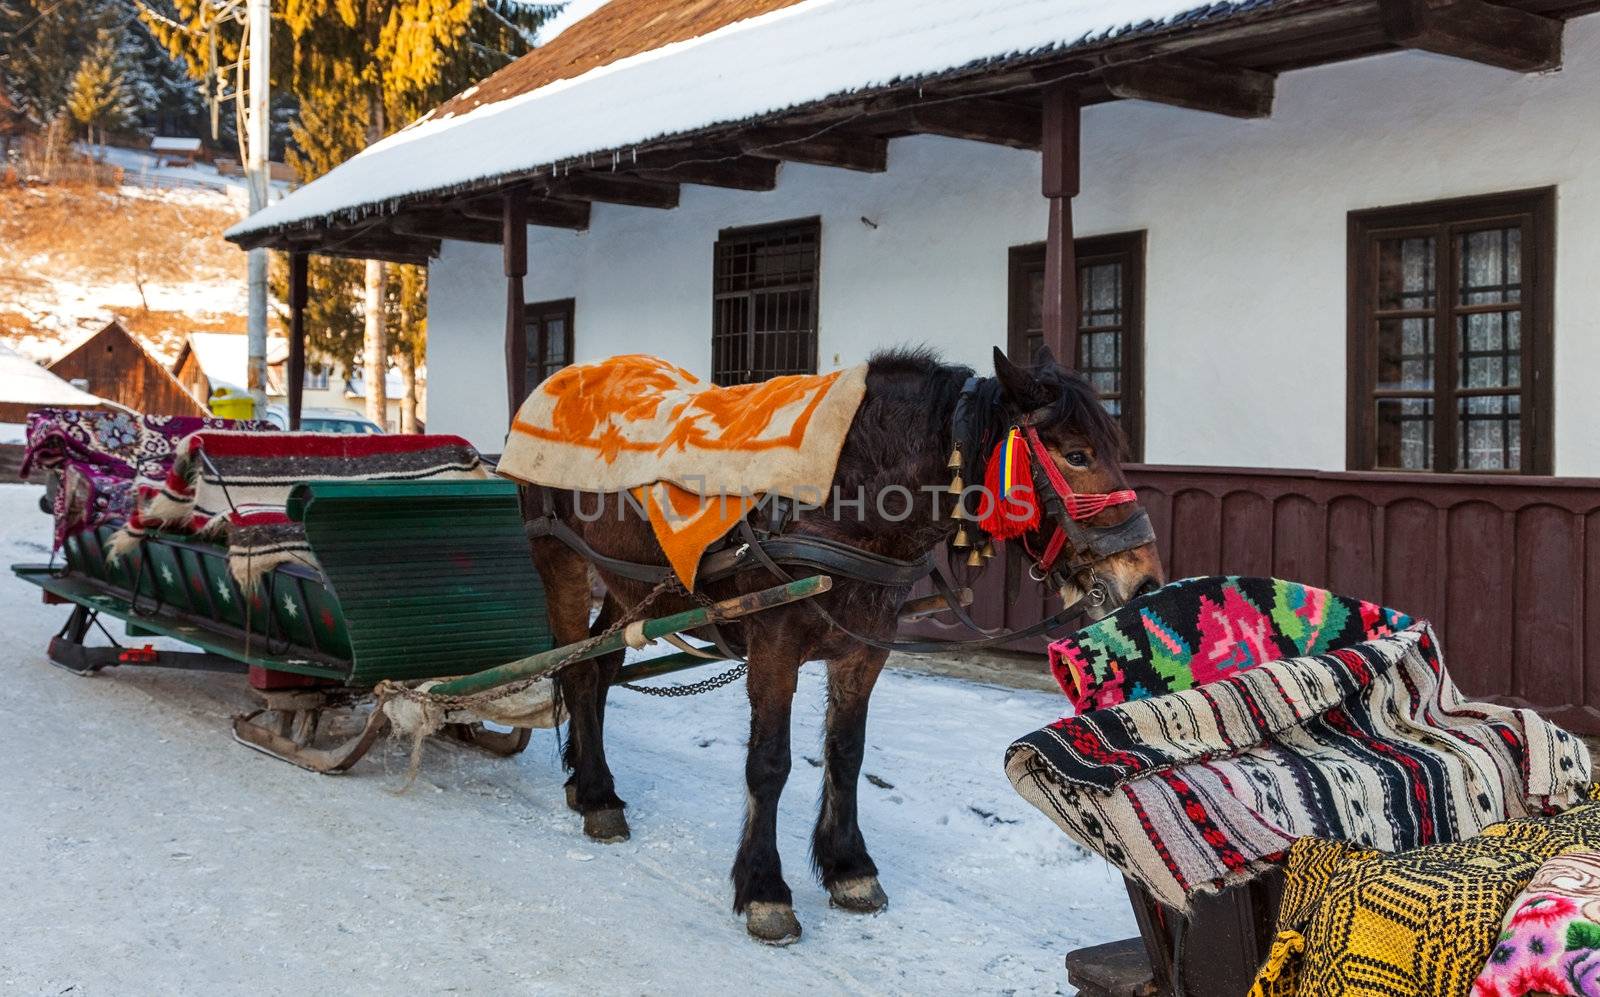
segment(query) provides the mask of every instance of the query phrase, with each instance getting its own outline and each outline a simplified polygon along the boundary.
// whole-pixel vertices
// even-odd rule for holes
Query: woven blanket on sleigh
[[[1213,577],[1176,582],[1052,647],[1052,667],[1081,712],[1020,738],[1007,751],[1006,771],[1015,788],[1077,842],[1105,857],[1164,904],[1185,911],[1195,893],[1222,890],[1280,863],[1297,838],[1313,835],[1392,852],[1469,837],[1498,821],[1562,809],[1579,801],[1591,777],[1584,744],[1530,711],[1467,701],[1449,678],[1433,628],[1374,605],[1275,579]]]
[[[115,560],[154,534],[179,534],[226,544],[231,574],[243,590],[253,589],[265,575],[288,562],[319,570],[301,525],[291,520],[284,509],[291,490],[298,483],[314,480],[427,481],[486,479],[488,475],[476,450],[460,436],[355,436],[344,434],[207,431],[191,434],[179,444],[169,470],[158,480],[141,479],[137,486],[137,499],[126,524],[112,539],[109,554]]]

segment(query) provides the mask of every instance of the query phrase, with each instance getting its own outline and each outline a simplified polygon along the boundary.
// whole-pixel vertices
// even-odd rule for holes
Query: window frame
[[[1346,468],[1352,471],[1412,474],[1548,475],[1553,473],[1555,187],[1548,187],[1351,211],[1347,220],[1347,303]],[[1460,232],[1519,225],[1521,229],[1521,367],[1518,389],[1504,388],[1493,395],[1520,395],[1521,460],[1517,469],[1457,468],[1459,457],[1459,398],[1468,397],[1459,385],[1456,319],[1463,313],[1458,294],[1460,261],[1455,241]],[[1433,404],[1433,461],[1429,469],[1377,468],[1376,415],[1377,382],[1378,242],[1411,235],[1435,238],[1433,389],[1426,396]]]
[[[1074,239],[1074,256],[1077,273],[1079,310],[1078,323],[1082,320],[1082,272],[1086,267],[1116,261],[1123,267],[1122,378],[1120,422],[1125,436],[1125,459],[1134,463],[1143,460],[1145,427],[1145,333],[1146,255],[1147,231],[1142,229]],[[1046,243],[1040,242],[1010,247],[1008,263],[1007,354],[1017,361],[1031,363],[1034,358],[1026,353],[1029,273],[1044,268]],[[1088,328],[1075,323],[1071,338],[1071,355],[1057,359],[1075,370],[1079,367],[1079,338]]]
[[[820,214],[760,224],[719,229],[713,248],[711,266],[712,279],[710,357],[708,368],[711,382],[722,386],[718,362],[718,305],[720,301],[753,295],[755,291],[723,292],[717,290],[719,256],[725,246],[737,241],[745,241],[788,230],[809,229],[814,235],[814,263],[810,286],[810,342],[809,373],[818,373],[820,352],[820,293],[823,234]],[[752,380],[731,383],[754,383],[780,375],[772,373],[762,374],[751,368]],[[746,334],[753,336],[753,330],[746,328]],[[755,315],[752,308],[748,314]]]
[[[565,331],[563,346],[567,365],[574,363],[574,336],[575,298],[570,297],[543,301],[524,303],[521,334],[526,338],[530,327],[535,321],[539,322],[539,342],[535,345],[530,343],[523,370],[519,373],[518,397],[525,399],[536,385],[529,382],[529,368],[536,366],[542,368],[547,354],[547,330],[544,318],[554,312],[563,312]]]

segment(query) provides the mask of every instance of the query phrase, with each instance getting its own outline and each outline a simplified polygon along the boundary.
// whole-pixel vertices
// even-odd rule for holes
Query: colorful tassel
[[[979,515],[979,526],[994,539],[1002,541],[1020,536],[1038,527],[1040,520],[1039,506],[1033,493],[1033,483],[1027,443],[1021,432],[1014,426],[996,447],[989,461],[985,476],[985,493]]]

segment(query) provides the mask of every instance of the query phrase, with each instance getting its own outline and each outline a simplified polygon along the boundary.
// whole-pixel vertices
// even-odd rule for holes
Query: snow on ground
[[[554,734],[542,730],[519,759],[493,759],[453,745],[429,744],[418,785],[400,795],[405,748],[389,743],[342,777],[315,776],[232,743],[227,718],[249,702],[237,677],[147,670],[79,677],[47,665],[44,645],[67,615],[7,572],[0,579],[0,615],[11,651],[0,708],[0,896],[0,991],[8,994],[249,993],[776,993],[1052,993],[1064,990],[1063,953],[1136,931],[1119,875],[1099,858],[1082,853],[1010,788],[1000,765],[1007,742],[1058,714],[1062,699],[898,672],[885,674],[874,700],[865,770],[886,784],[861,784],[862,825],[892,900],[887,912],[872,918],[831,910],[808,869],[807,838],[816,807],[824,691],[819,665],[804,670],[795,712],[795,764],[781,813],[781,849],[805,934],[796,946],[775,950],[750,942],[731,911],[727,874],[739,834],[746,711],[740,685],[692,699],[655,700],[618,690],[608,717],[609,753],[633,827],[632,841],[607,847],[590,842],[563,803]],[[0,485],[0,553],[9,562],[46,560],[49,528],[32,485]]]

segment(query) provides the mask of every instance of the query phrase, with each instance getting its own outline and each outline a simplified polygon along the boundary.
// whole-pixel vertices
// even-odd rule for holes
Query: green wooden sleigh
[[[234,719],[234,735],[243,743],[317,772],[340,772],[359,761],[387,728],[382,709],[373,711],[359,734],[325,749],[315,746],[324,712],[356,704],[381,682],[412,683],[429,679],[453,679],[430,690],[439,695],[475,693],[543,674],[558,666],[600,656],[623,646],[621,633],[556,649],[547,622],[544,590],[528,551],[515,484],[500,480],[435,482],[309,482],[296,486],[287,505],[289,517],[302,524],[320,570],[297,564],[280,566],[251,591],[242,590],[229,569],[226,547],[182,536],[152,535],[123,557],[108,556],[112,526],[70,534],[64,543],[65,565],[13,565],[13,573],[43,589],[47,601],[73,605],[68,621],[48,646],[51,662],[84,675],[112,667],[144,666],[244,673],[260,702],[259,709]],[[662,637],[814,596],[831,586],[824,575],[645,622],[646,637]],[[529,729],[492,730],[479,723],[449,723],[442,733],[498,754],[515,754],[528,744]],[[705,655],[682,652],[628,665],[618,681],[631,681],[710,663]],[[128,637],[166,637],[191,645],[195,652],[119,644],[101,620],[123,620]],[[87,643],[96,630],[110,641],[101,647]]]

